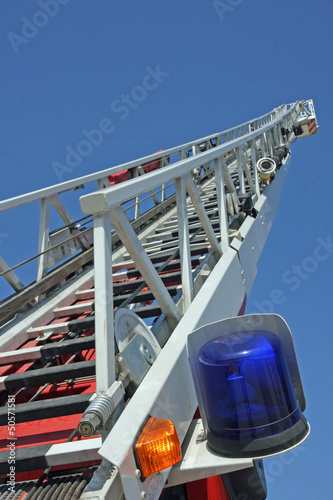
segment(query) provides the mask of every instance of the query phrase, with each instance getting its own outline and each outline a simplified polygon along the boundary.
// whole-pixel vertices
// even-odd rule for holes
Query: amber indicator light
[[[135,448],[137,461],[143,477],[146,478],[152,474],[167,468],[175,464],[181,460],[181,449],[179,439],[173,422],[169,420],[150,417],[140,434],[136,443]]]

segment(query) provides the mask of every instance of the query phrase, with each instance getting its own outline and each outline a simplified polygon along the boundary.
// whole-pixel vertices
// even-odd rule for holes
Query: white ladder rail
[[[282,106],[258,119],[253,120],[237,127],[221,133],[209,136],[175,148],[171,148],[163,152],[156,153],[147,157],[83,177],[24,195],[0,202],[0,212],[38,200],[42,200],[41,218],[39,236],[39,253],[37,269],[37,282],[46,274],[48,267],[48,256],[47,252],[48,242],[48,226],[49,214],[46,206],[50,200],[64,221],[70,221],[71,217],[59,198],[60,194],[69,190],[79,190],[88,183],[97,181],[98,189],[102,188],[104,184],[109,184],[108,176],[125,169],[134,168],[134,175],[138,174],[143,164],[159,159],[163,169],[168,169],[167,165],[170,157],[178,156],[180,160],[186,156],[184,152],[190,148],[195,152],[197,157],[202,157],[205,153],[201,153],[199,145],[206,144],[206,152],[213,150],[213,145],[217,147],[230,141],[230,134],[234,140],[247,138],[253,130],[261,131],[265,133],[264,129],[278,118],[278,125],[283,121],[287,123],[291,114],[295,115],[305,105],[296,102],[288,107]],[[197,168],[207,169],[211,160],[206,157]],[[77,238],[81,247],[86,247],[86,242],[78,233]],[[243,183],[243,170],[238,161],[241,187]],[[164,198],[164,187],[166,183],[162,183],[162,198]],[[139,208],[137,204],[135,217],[139,214]],[[264,134],[261,139],[264,143]],[[138,195],[134,199],[138,200]]]
[[[181,160],[165,168],[128,182],[101,190],[81,198],[82,212],[94,215],[95,259],[95,287],[93,291],[94,303],[72,307],[79,290],[86,288],[91,295],[92,269],[83,278],[68,285],[67,294],[52,302],[52,314],[69,314],[74,310],[78,313],[95,303],[96,365],[97,393],[103,393],[113,386],[115,378],[113,307],[112,265],[122,265],[120,260],[112,261],[114,254],[111,247],[111,222],[151,291],[171,324],[173,331],[171,338],[148,373],[143,385],[139,386],[130,403],[108,436],[100,451],[102,456],[116,464],[121,474],[125,495],[132,499],[141,498],[143,487],[135,474],[136,468],[132,447],[139,428],[149,414],[173,419],[182,442],[196,406],[196,399],[186,359],[185,343],[187,333],[203,324],[230,314],[237,314],[252,285],[256,271],[256,263],[272,223],[287,166],[282,167],[271,185],[262,185],[256,173],[256,159],[282,144],[281,124],[293,124],[298,116],[300,105],[296,104],[287,109],[276,110],[263,117],[212,137],[217,146],[207,142],[205,152],[199,152],[200,140],[189,144],[197,154],[185,159],[184,147],[178,152]],[[184,310],[179,310],[150,259],[151,255],[133,229],[122,207],[124,203],[168,182],[175,182],[178,216],[178,230]],[[186,190],[203,229],[202,236],[215,253],[216,265],[208,277],[207,285],[195,295],[190,260],[189,215]],[[237,199],[238,195],[250,191],[258,215],[241,218],[237,239],[230,239],[229,222],[238,219],[239,213],[228,217],[225,196],[225,186]],[[197,188],[191,176],[194,170],[203,168],[210,184],[209,175],[215,174],[217,211],[219,230],[214,230],[205,207],[209,205],[209,197]],[[39,326],[36,318],[45,320],[51,309],[41,303],[32,313],[25,316],[26,338],[34,338],[41,333],[49,335],[53,332],[63,332],[68,323]],[[160,473],[157,483],[146,479],[144,488],[154,499],[164,485],[168,471]],[[69,464],[79,450],[70,444],[65,446]],[[0,345],[13,348],[7,334]],[[214,307],[212,297],[221,297],[221,307]],[[58,465],[60,458],[60,445],[53,454]],[[154,253],[169,255],[175,249],[171,244],[171,250]],[[227,154],[237,159],[227,166]],[[249,245],[253,245],[256,241],[255,252],[248,252]],[[186,409],[182,403],[184,391],[186,387]],[[45,211],[42,226],[45,230],[47,219]],[[33,318],[33,326],[28,330],[28,322]],[[126,262],[123,269],[130,268],[131,262]],[[181,379],[183,387],[175,390]],[[265,189],[265,195],[260,195],[260,189]],[[38,348],[32,354],[38,358]],[[94,455],[99,448],[94,446]],[[260,144],[260,155],[256,144]],[[203,244],[197,242],[196,248]],[[233,290],[232,296],[227,292]]]

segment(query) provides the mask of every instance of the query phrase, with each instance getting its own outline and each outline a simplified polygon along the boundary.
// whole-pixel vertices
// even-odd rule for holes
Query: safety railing
[[[17,293],[25,287],[15,271],[31,261],[37,260],[37,268],[35,276],[31,274],[31,281],[40,282],[51,269],[83,251],[90,250],[92,243],[91,217],[73,219],[64,202],[64,193],[72,192],[76,197],[73,206],[76,214],[79,190],[86,187],[90,190],[97,184],[97,190],[109,191],[107,187],[114,183],[113,194],[123,173],[129,178],[135,179],[135,185],[144,186],[147,174],[156,178],[156,172],[174,172],[173,165],[185,165],[189,159],[193,160],[194,177],[200,169],[209,168],[209,163],[216,159],[215,152],[207,156],[208,151],[214,151],[221,146],[225,146],[225,158],[221,160],[222,176],[227,184],[230,195],[228,201],[230,206],[235,205],[236,187],[227,166],[233,153],[240,168],[240,161],[244,168],[239,178],[240,192],[244,192],[245,186],[249,183],[252,194],[258,194],[259,186],[255,171],[253,181],[248,168],[249,156],[258,155],[261,150],[273,154],[273,144],[281,141],[281,127],[271,125],[284,122],[284,127],[293,122],[298,113],[299,104],[282,106],[263,116],[218,134],[215,134],[130,162],[92,174],[0,202],[0,212],[12,210],[33,202],[40,202],[37,253],[17,264],[10,266],[0,256],[0,277],[4,278]],[[172,185],[174,173],[163,181],[163,174],[156,186],[145,189],[139,194],[134,190],[131,199],[126,196],[129,219],[133,221],[139,218],[147,208],[158,205],[174,192]],[[51,206],[63,220],[63,227],[55,229],[51,227],[50,222]],[[244,145],[249,141],[253,141],[249,151]],[[75,271],[75,264],[71,271]],[[253,140],[256,136],[258,142]]]
[[[272,158],[278,148],[286,145],[286,140],[282,135],[282,123],[285,128],[297,118],[298,109],[296,104],[284,113],[275,111],[262,120],[250,122],[231,131],[232,137],[227,136],[231,133],[220,134],[217,140],[198,154],[196,149],[202,142],[193,143],[193,154],[187,158],[182,148],[179,153],[180,157],[178,162],[169,164],[168,168],[152,171],[148,174],[81,197],[80,202],[83,214],[94,216],[95,289],[98,300],[95,304],[96,354],[98,370],[96,375],[98,392],[106,391],[112,384],[115,376],[114,361],[114,329],[113,308],[111,224],[171,325],[176,326],[193,299],[193,279],[190,261],[190,244],[187,211],[187,193],[194,207],[213,252],[217,259],[226,251],[229,245],[229,223],[238,216],[245,197],[248,203],[246,210],[251,211],[261,192],[272,178],[271,172],[263,172],[260,177],[256,167],[257,161],[266,157]],[[183,308],[182,312],[173,301],[126,215],[123,206],[129,200],[136,199],[141,196],[171,182],[175,185],[176,195]],[[219,240],[216,235],[202,203],[196,179],[200,178],[200,173],[210,171],[214,175],[217,195],[219,228]],[[205,141],[208,146],[211,137]]]
[[[76,240],[79,255],[86,255],[84,262],[94,262],[87,273],[62,290],[31,314],[25,315],[4,328],[2,338],[5,346],[12,341],[12,330],[16,335],[16,346],[33,333],[50,335],[71,326],[57,323],[59,314],[70,315],[73,307],[82,312],[81,305],[73,304],[77,296],[94,298],[92,304],[84,304],[84,310],[92,313],[90,320],[95,327],[95,342],[96,396],[93,409],[107,403],[108,414],[113,412],[112,421],[105,426],[108,416],[101,423],[102,439],[96,438],[89,441],[95,455],[104,440],[104,451],[99,454],[117,465],[132,447],[132,433],[136,433],[153,403],[158,400],[164,404],[162,413],[177,413],[176,423],[182,422],[180,439],[183,439],[196,401],[187,376],[184,336],[179,339],[179,331],[183,329],[184,322],[174,330],[191,305],[195,315],[193,300],[197,290],[194,275],[203,281],[216,265],[207,288],[221,282],[221,269],[231,257],[238,271],[232,273],[232,290],[236,276],[239,294],[237,301],[237,313],[250,285],[245,283],[241,254],[246,222],[261,227],[261,219],[271,208],[268,189],[266,202],[261,194],[274,178],[275,169],[288,151],[288,146],[293,137],[292,129],[297,123],[302,106],[298,103],[288,106],[283,106],[262,117],[230,130],[83,178],[0,203],[0,210],[15,209],[31,202],[40,202],[39,249],[36,285],[50,276],[50,251],[54,259],[56,249]],[[139,379],[132,400],[124,411],[124,390],[132,372],[122,368],[121,360],[125,353],[117,343],[119,352],[115,358],[114,308],[128,306],[129,296],[123,301],[114,303],[113,280],[125,269],[134,270],[144,287],[148,288],[162,312],[154,326],[162,319],[169,325],[168,335],[172,335],[165,347],[156,354],[156,365],[152,368],[160,370],[161,380],[160,387],[148,383],[145,393],[150,400],[144,402],[144,411],[137,413],[130,406],[136,396],[142,404],[143,385]],[[156,234],[151,232],[148,239],[144,240],[152,225],[161,230],[162,214],[173,227],[174,221],[168,211],[171,206],[176,214],[177,235],[173,240],[173,247],[169,254],[177,260],[177,293],[173,299],[159,273],[163,266],[157,267],[151,258],[150,245]],[[85,217],[72,217],[67,210],[63,196],[66,190],[71,189],[79,193],[78,188],[97,180],[97,190],[80,198],[80,206]],[[52,455],[63,464],[76,463],[83,450],[87,451],[87,441],[78,440],[66,448],[68,457],[64,458],[64,447],[55,445]],[[169,402],[168,370],[174,375],[169,384],[175,385],[181,380],[189,389],[186,405]],[[191,266],[192,237],[197,228],[204,234],[205,244],[198,264]],[[117,463],[105,451],[108,439],[113,439],[111,428],[114,424],[124,425],[122,432],[115,431],[118,444],[110,446],[114,450],[119,445],[119,459]],[[51,206],[60,216],[65,224],[56,231],[52,230],[50,221]],[[24,284],[15,281],[15,269],[6,267],[6,275],[11,277],[19,295]],[[197,219],[194,228],[190,226],[188,206]],[[162,346],[160,331],[152,329],[152,335]],[[204,293],[202,303],[205,308],[211,296]],[[82,259],[70,267],[71,272],[82,265]],[[272,188],[278,192],[281,182],[277,179]],[[123,175],[127,176],[126,182],[117,182]],[[227,294],[230,289],[227,285],[222,292]]]

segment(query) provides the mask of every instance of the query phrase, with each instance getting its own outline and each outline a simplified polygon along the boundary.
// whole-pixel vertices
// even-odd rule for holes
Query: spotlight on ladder
[[[260,178],[264,180],[268,180],[273,176],[274,176],[277,166],[275,161],[271,158],[266,157],[258,160],[257,165],[256,164],[257,168]]]
[[[288,325],[280,316],[273,314],[259,314],[230,318],[201,327],[188,336],[187,348],[201,415],[209,449],[220,455],[232,458],[260,458],[287,451],[303,442],[309,434],[310,427],[302,412],[305,408],[305,399],[292,338]]]

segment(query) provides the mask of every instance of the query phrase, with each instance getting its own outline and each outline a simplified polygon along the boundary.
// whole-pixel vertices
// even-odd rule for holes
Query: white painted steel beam
[[[36,346],[38,347],[34,347],[23,349],[18,350],[3,352],[5,353],[0,353],[0,364],[8,364],[18,362],[20,361],[33,360],[41,358],[41,346]]]
[[[274,144],[272,130],[271,128],[269,131],[267,131],[269,147],[270,155],[273,156],[274,152]]]
[[[245,192],[245,184],[243,167],[242,163],[240,147],[237,147],[236,150],[236,159],[237,165],[238,175],[240,190],[240,194],[244,194]]]
[[[113,296],[112,273],[111,225],[110,222],[110,211],[104,212],[104,214],[94,217],[94,258],[95,280],[95,339],[96,361],[96,392],[99,394],[105,391],[111,386],[115,379],[114,344]]]
[[[258,172],[256,166],[257,160],[259,157],[257,149],[255,140],[251,140],[251,157],[253,172],[254,177],[255,191],[258,199],[260,195],[259,179]]]
[[[54,313],[57,315],[68,316],[75,314],[79,314],[87,312],[92,312],[94,307],[94,301],[89,301],[91,302],[80,303],[68,306],[62,307],[58,307],[54,309]]]
[[[159,201],[154,191],[152,190],[149,191],[149,192],[156,206],[157,205],[159,204]],[[138,170],[139,175],[145,175],[145,172],[142,166],[140,166],[139,165]]]
[[[248,162],[248,161],[243,150],[242,149],[241,154],[243,169],[245,173],[252,195],[256,195],[256,191],[254,183],[249,169]]]
[[[266,149],[267,151],[266,143],[265,134],[261,134],[260,137],[261,152],[261,156],[264,157],[266,156]]]
[[[219,215],[220,233],[221,243],[220,242],[222,252],[226,251],[229,245],[228,217],[226,205],[224,186],[223,178],[222,163],[222,157],[218,157],[214,162],[215,177],[217,198],[218,207]]]
[[[60,199],[58,195],[51,198],[51,202],[53,206],[56,210],[65,224],[68,225],[74,223],[73,219],[70,215],[63,203]],[[84,250],[89,247],[89,246],[85,240],[84,237],[80,237],[80,232],[77,228],[72,228],[71,233],[74,235],[78,235],[77,239],[80,244],[81,248]]]
[[[191,177],[189,175],[185,177],[186,188],[188,193],[191,199],[193,205],[199,218],[202,225],[204,231],[211,245],[211,247],[216,257],[219,258],[221,254],[221,250],[219,244],[204,207],[201,201],[197,190]]]
[[[193,284],[191,262],[189,232],[187,210],[186,188],[185,183],[185,177],[178,178],[175,180],[177,208],[178,226],[178,233],[181,269],[181,277],[183,300],[183,313],[187,310],[191,303],[193,298]]]
[[[235,195],[237,194],[236,189],[235,187],[225,160],[224,156],[220,156],[221,159],[223,171],[223,178],[229,193],[234,193]]]
[[[102,443],[102,438],[98,437],[95,438],[56,444],[52,445],[45,455],[45,460],[49,467],[62,466],[66,464],[71,464],[88,462],[100,459],[98,451]]]
[[[38,250],[38,254],[42,254],[38,257],[37,266],[37,282],[44,277],[47,271],[48,267],[48,255],[47,251],[49,247],[49,230],[50,208],[50,198],[43,198],[41,201],[40,214],[39,231]]]
[[[139,240],[121,207],[117,207],[111,210],[112,223],[119,237],[129,253],[158,303],[164,313],[172,324],[176,325],[180,319],[181,315],[169,294],[165,286]],[[96,284],[94,289],[97,289]]]
[[[18,291],[24,288],[23,284],[12,270],[10,271],[9,272],[9,267],[4,260],[0,257],[0,273],[5,272],[4,276],[3,277],[15,291]]]

